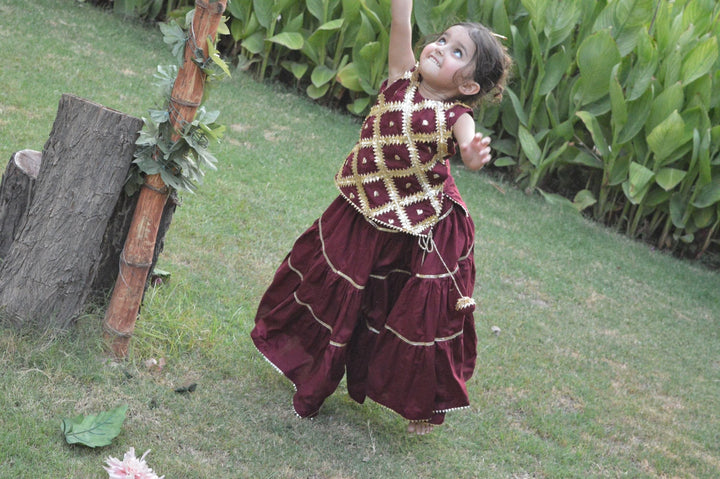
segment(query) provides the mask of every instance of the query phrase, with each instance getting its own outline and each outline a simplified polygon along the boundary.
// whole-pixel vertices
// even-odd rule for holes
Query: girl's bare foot
[[[433,429],[434,425],[426,421],[410,421],[407,430],[409,434],[424,435],[430,433]]]

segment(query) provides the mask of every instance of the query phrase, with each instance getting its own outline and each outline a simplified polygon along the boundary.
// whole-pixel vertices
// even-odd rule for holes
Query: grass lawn
[[[80,318],[75,328],[63,335],[0,329],[0,478],[102,478],[105,457],[120,457],[132,446],[139,455],[151,448],[148,461],[158,474],[170,478],[382,479],[387,478],[720,478],[720,275],[691,262],[681,261],[632,241],[493,178],[455,166],[456,180],[476,222],[478,370],[469,385],[472,407],[447,416],[446,424],[425,437],[408,437],[403,420],[377,404],[351,402],[342,384],[313,422],[296,419],[291,407],[292,386],[261,358],[248,338],[258,300],[293,242],[337,194],[331,179],[358,136],[359,121],[316,105],[284,87],[258,83],[239,71],[212,91],[208,107],[221,109],[220,121],[229,127],[224,141],[213,150],[221,163],[195,195],[183,195],[158,266],[173,273],[170,282],[148,291],[127,362],[112,362],[102,345],[102,305]],[[173,62],[157,28],[136,24],[74,0],[0,1],[0,43],[4,51],[0,82],[0,168],[20,148],[41,149],[49,134],[61,93],[72,93],[139,117],[161,102],[151,86],[156,66]],[[122,431],[110,447],[97,449],[66,445],[60,429],[61,419],[110,409],[125,403],[130,408]],[[145,366],[153,358],[167,361],[162,370]],[[174,389],[197,383],[193,393],[179,394]]]

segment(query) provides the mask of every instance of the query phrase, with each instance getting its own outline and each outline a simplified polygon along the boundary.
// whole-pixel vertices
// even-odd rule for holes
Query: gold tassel
[[[460,311],[470,307],[470,312],[474,311],[476,304],[475,300],[472,298],[467,296],[463,296],[458,299],[455,307],[456,311]]]

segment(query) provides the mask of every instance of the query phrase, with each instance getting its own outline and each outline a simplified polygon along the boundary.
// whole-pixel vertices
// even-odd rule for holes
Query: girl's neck
[[[418,91],[422,97],[429,100],[442,101],[446,101],[455,99],[447,92],[434,89],[425,82],[424,83],[420,77],[418,84]]]

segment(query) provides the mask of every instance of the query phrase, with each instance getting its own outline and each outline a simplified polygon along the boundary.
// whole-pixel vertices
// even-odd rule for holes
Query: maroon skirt
[[[296,386],[293,402],[296,413],[303,418],[315,416],[326,398],[334,392],[346,372],[349,396],[361,404],[367,397],[413,421],[427,420],[438,425],[443,422],[445,412],[469,406],[466,384],[475,367],[477,343],[472,312],[455,310],[460,296],[472,296],[475,274],[473,253],[474,226],[471,218],[449,199],[445,199],[446,215],[433,229],[433,249],[421,245],[418,237],[377,227],[339,196],[323,214],[296,242],[276,273],[273,281],[261,300],[251,336],[258,350]]]

